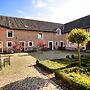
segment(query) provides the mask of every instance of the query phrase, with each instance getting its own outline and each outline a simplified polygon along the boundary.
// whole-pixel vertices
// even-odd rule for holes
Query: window
[[[60,47],[64,47],[64,42],[62,41],[60,41]]]
[[[56,31],[57,33],[55,34],[60,35],[61,35],[61,29],[59,28],[58,27]]]
[[[12,41],[8,41],[7,43],[7,47],[10,48],[13,46],[13,42]]]
[[[43,39],[43,34],[41,33],[38,34],[38,39]]]
[[[58,46],[58,41],[55,41],[55,46]]]
[[[9,38],[13,38],[14,36],[14,31],[9,30],[11,31],[9,31],[8,29],[7,34],[8,39]]]
[[[29,41],[28,44],[29,47],[32,47],[33,45],[33,41]]]

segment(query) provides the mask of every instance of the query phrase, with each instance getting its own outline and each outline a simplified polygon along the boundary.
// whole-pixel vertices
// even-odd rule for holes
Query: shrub
[[[62,79],[63,82],[68,83],[73,87],[76,89],[74,90],[90,90],[90,78],[89,75],[90,75],[89,71],[87,75],[84,71],[86,70],[86,72],[88,71],[84,68],[74,67],[71,68],[68,68],[60,70],[57,70],[55,74],[55,76],[61,79]]]
[[[37,60],[37,62],[36,62],[39,67],[40,65],[40,69],[41,67],[44,68],[46,70],[51,70],[49,71],[53,72],[59,68],[63,68],[66,67],[67,64],[66,64],[62,62],[62,63],[58,60],[47,60],[41,61]]]
[[[69,54],[68,56],[67,54],[66,58],[70,58]]]
[[[72,54],[71,57],[74,58],[76,57]]]

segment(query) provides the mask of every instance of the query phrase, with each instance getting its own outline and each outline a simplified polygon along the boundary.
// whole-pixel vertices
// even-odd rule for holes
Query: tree
[[[38,48],[43,49],[46,45],[46,41],[43,39],[39,40],[38,40],[36,44],[37,44]]]
[[[15,45],[14,43],[13,48],[15,52],[21,52],[23,47],[20,43],[21,42],[15,42]]]
[[[68,38],[70,42],[75,43],[77,44],[78,58],[78,65],[81,66],[81,61],[80,52],[80,48],[88,42],[89,38],[89,33],[84,30],[86,29],[82,29],[76,28],[78,29],[71,29],[73,30],[69,33]]]

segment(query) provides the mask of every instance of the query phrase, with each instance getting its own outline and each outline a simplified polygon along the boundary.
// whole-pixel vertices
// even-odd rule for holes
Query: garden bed
[[[82,67],[78,67],[77,64],[78,66],[77,56],[73,56],[72,54],[72,56],[68,58],[69,57],[63,58],[65,59],[55,60],[51,60],[37,61],[37,65],[41,66],[39,67],[42,68],[47,71],[54,72],[55,74],[56,79],[57,77],[63,81],[64,83],[68,84],[73,87],[73,90],[90,90],[90,56],[88,55],[82,55],[81,58],[81,63]]]
[[[61,79],[64,83],[68,83],[70,85],[75,89],[73,90],[90,90],[90,72],[88,72],[85,68],[81,67],[83,68],[75,67],[71,67],[73,68],[68,68],[64,69],[60,70],[62,69],[56,71],[55,75],[56,79],[57,77]],[[85,71],[85,72],[84,73],[84,71]]]
[[[38,59],[36,63],[39,67],[40,65],[40,68],[44,68],[43,69],[48,71],[53,72],[58,69],[61,68],[61,69],[65,68],[68,64],[68,61],[66,60],[50,60],[38,61]]]

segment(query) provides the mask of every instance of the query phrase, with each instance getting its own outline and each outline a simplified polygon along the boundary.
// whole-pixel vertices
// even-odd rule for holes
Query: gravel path
[[[0,79],[0,88],[1,86],[0,90],[64,90],[60,88],[62,87],[60,87],[46,76],[39,72],[33,65],[35,64],[36,60],[36,59],[31,56],[22,56],[24,57],[18,56],[14,56],[10,59],[12,59],[11,64],[12,62],[12,69],[11,66],[6,66],[5,69],[6,67],[10,70],[8,71],[13,73],[13,67],[15,70],[15,67],[13,65],[13,60],[17,60],[20,59],[21,61],[19,63],[21,62],[22,64],[22,61],[27,60],[25,61],[31,60],[32,63],[30,65],[28,61],[28,63],[23,63],[25,64],[21,67],[23,67],[20,72],[18,69],[18,73],[10,74],[6,73],[8,74],[7,76],[4,72],[4,68],[0,73],[1,74]],[[23,71],[22,69],[23,69],[26,69]],[[3,77],[2,75],[3,72]]]
[[[41,51],[37,52],[33,52],[29,54],[36,58],[41,60],[48,59],[56,59],[65,58],[67,54],[68,55],[71,56],[73,53],[73,55],[77,55],[77,52],[75,51],[67,51],[61,50],[63,51],[59,50],[60,51],[46,51],[42,52],[44,51],[40,52]],[[81,55],[89,55],[90,53],[81,52]]]

